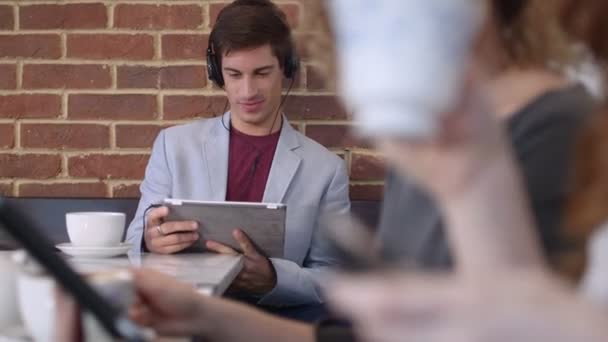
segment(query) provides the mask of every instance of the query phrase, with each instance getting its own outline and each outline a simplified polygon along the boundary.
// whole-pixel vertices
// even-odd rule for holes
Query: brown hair
[[[561,23],[567,32],[586,45],[601,62],[606,63],[608,59],[608,26],[605,22],[608,11],[608,2],[601,0],[562,0],[557,2],[561,4],[561,16],[560,14]]]
[[[556,15],[558,8],[555,1],[539,0],[491,0],[491,9],[494,16],[495,27],[500,41],[500,46],[504,49],[507,59],[507,64],[522,67],[545,67],[551,62],[560,65],[569,64],[574,58],[568,37],[561,28]]]
[[[586,244],[595,230],[608,219],[608,136],[606,132],[608,128],[608,106],[605,102],[600,110],[589,120],[581,132],[576,148],[576,153],[572,183],[572,195],[569,199],[566,209],[563,235],[581,245]],[[592,0],[563,0],[560,18],[564,29],[587,47],[600,64],[608,65],[608,25],[604,22],[608,14],[608,2]],[[575,271],[582,272],[586,265],[573,259],[571,263]]]
[[[291,57],[294,47],[290,29],[286,19],[285,13],[269,0],[236,0],[222,9],[218,15],[217,20],[210,35],[210,46],[218,59],[220,69],[222,57],[234,50],[248,49],[270,44],[274,55],[278,58],[280,66],[284,67],[286,61]]]

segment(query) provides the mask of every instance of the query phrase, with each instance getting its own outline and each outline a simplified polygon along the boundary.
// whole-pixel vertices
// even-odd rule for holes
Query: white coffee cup
[[[16,279],[17,270],[16,266],[12,260],[13,251],[0,251],[0,331],[16,327],[20,324],[20,318],[17,300]]]
[[[62,313],[59,308],[61,303],[58,302],[56,281],[45,273],[39,274],[34,274],[25,271],[18,274],[18,293],[19,307],[26,329],[32,338],[38,342],[56,341],[61,329],[74,329],[77,322],[73,321],[73,317],[57,317]],[[115,305],[125,310],[135,301],[135,294],[132,284],[132,278],[129,270],[119,270],[86,275],[86,279],[102,296]],[[87,341],[110,341],[114,340],[102,327],[98,321],[89,312],[82,312],[83,317],[81,321],[83,325],[82,329]]]
[[[439,123],[439,116],[454,105],[463,83],[465,66],[470,54],[470,50],[485,11],[481,1],[472,0],[327,0],[327,4],[336,37],[339,79],[338,84],[346,106],[353,114],[360,132],[367,136],[395,136],[413,138],[427,138],[433,135]]]
[[[25,325],[26,330],[35,341],[39,342],[54,341],[55,331],[54,313],[56,308],[55,293],[55,283],[53,279],[43,274],[30,274],[26,272],[20,272],[17,278],[18,300],[21,317]]]
[[[115,246],[120,244],[124,233],[126,217],[124,213],[108,212],[73,212],[66,214],[66,222],[68,235],[71,242],[74,246],[89,247],[106,247]]]

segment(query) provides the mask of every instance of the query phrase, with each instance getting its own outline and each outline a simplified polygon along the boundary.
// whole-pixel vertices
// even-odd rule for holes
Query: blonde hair
[[[507,65],[524,68],[533,67],[544,67],[550,64],[564,66],[573,62],[576,57],[573,51],[571,40],[561,27],[558,14],[559,8],[557,1],[547,0],[526,0],[521,12],[512,21],[506,22],[500,20],[499,6],[495,5],[496,1],[513,1],[511,0],[497,0],[489,4],[493,7],[495,27],[498,35],[499,43],[507,57]],[[305,22],[312,31],[312,37],[309,41],[308,47],[313,61],[325,75],[329,75],[333,79],[335,75],[335,51],[333,31],[323,0],[303,0],[306,16]]]

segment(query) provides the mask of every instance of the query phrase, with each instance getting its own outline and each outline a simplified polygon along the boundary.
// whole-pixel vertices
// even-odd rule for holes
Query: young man
[[[251,296],[261,305],[280,306],[322,304],[320,288],[324,273],[336,262],[322,242],[322,235],[318,226],[319,216],[329,213],[342,214],[349,210],[347,170],[343,161],[337,156],[293,129],[281,112],[283,78],[294,78],[298,65],[293,42],[284,14],[268,0],[237,0],[221,10],[210,37],[208,61],[210,79],[225,90],[231,110],[220,117],[169,128],[161,132],[156,140],[141,188],[142,195],[137,213],[128,230],[127,240],[135,245],[135,249],[165,254],[175,253],[199,243],[196,222],[163,222],[169,208],[161,207],[149,211],[142,226],[144,213],[150,205],[168,198],[286,203],[288,207],[286,223],[285,259],[267,258],[259,253],[245,234],[238,230],[232,234],[244,252],[245,266],[233,284],[232,289]],[[218,253],[237,254],[232,248],[209,240],[205,247]]]

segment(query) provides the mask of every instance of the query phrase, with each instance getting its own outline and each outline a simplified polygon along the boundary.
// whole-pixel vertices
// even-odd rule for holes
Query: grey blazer
[[[285,203],[287,207],[286,229],[284,259],[270,259],[277,273],[277,286],[259,300],[260,305],[284,306],[322,303],[321,289],[329,269],[338,263],[338,258],[331,255],[330,248],[325,242],[318,224],[319,217],[327,213],[345,214],[350,208],[348,175],[344,161],[333,153],[295,130],[285,117],[263,197],[263,202]],[[127,241],[134,245],[134,250],[140,251],[142,242],[142,217],[145,209],[151,204],[160,202],[165,198],[225,201],[226,196],[229,144],[229,132],[224,128],[221,119],[227,124],[230,120],[230,112],[221,117],[201,120],[184,125],[171,127],[161,131],[156,139],[141,188],[142,196],[134,219],[128,228]]]

